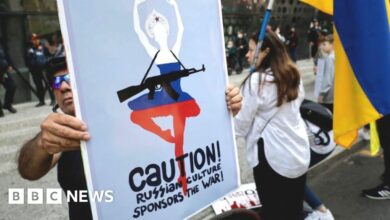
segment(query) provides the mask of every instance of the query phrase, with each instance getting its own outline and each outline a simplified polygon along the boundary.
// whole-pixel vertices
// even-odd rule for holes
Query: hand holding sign
[[[58,152],[75,150],[80,148],[80,141],[83,140],[84,141],[89,140],[90,136],[87,131],[85,123],[75,117],[63,114],[57,113],[52,113],[45,119],[41,125],[42,130],[39,137],[38,142],[38,146],[39,146],[50,154],[58,153]]]
[[[233,116],[234,116],[238,113],[241,108],[242,102],[243,97],[241,96],[240,91],[238,87],[234,87],[233,85],[229,84],[226,90],[226,100],[228,109],[232,111]]]

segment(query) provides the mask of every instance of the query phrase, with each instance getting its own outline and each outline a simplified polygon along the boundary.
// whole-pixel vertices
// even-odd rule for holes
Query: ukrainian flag
[[[330,14],[333,10],[334,27],[335,67],[334,116],[333,129],[336,143],[348,148],[351,147],[357,138],[357,130],[364,125],[376,120],[384,115],[390,114],[390,5],[389,0],[374,0],[370,1],[364,0],[300,0]]]

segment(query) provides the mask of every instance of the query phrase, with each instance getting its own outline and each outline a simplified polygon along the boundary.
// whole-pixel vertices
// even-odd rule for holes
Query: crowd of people
[[[248,42],[246,34],[244,34],[241,30],[237,32],[237,36],[235,37],[231,37],[227,40],[226,49],[226,55],[228,71],[229,76],[235,70],[236,74],[240,74],[243,70],[243,69],[248,67],[248,63],[246,61],[245,56],[248,50]]]
[[[308,186],[306,179],[309,168],[327,157],[334,150],[335,144],[325,152],[320,153],[311,147],[314,141],[310,139],[307,122],[301,113],[301,107],[305,97],[302,79],[296,66],[296,50],[298,39],[294,26],[290,28],[287,37],[283,36],[278,26],[272,30],[268,28],[258,59],[254,61],[256,70],[246,78],[239,89],[231,86],[227,87],[226,96],[228,108],[233,112],[236,136],[245,138],[248,164],[253,168],[253,176],[262,205],[261,218],[267,220],[282,220],[286,219],[297,220],[330,220],[335,219],[332,214]],[[28,64],[40,97],[37,107],[44,105],[44,84],[51,85],[54,92],[54,99],[63,113],[52,112],[41,124],[41,131],[23,146],[19,156],[19,172],[25,179],[36,180],[45,175],[54,165],[58,164],[59,181],[64,190],[82,190],[87,189],[80,151],[80,141],[87,141],[91,138],[85,123],[75,117],[73,101],[68,101],[72,94],[66,62],[63,51],[63,46],[52,47],[51,54],[55,57],[50,59],[46,78],[43,73],[46,63],[45,49],[34,34],[29,54],[31,60]],[[317,100],[331,116],[333,111],[333,96],[334,66],[333,35],[324,32],[314,20],[308,34],[311,55],[315,63],[315,93]],[[248,37],[240,30],[236,39],[227,41],[227,51],[228,67],[238,72],[242,71],[248,63],[252,63],[258,39],[256,33]],[[377,199],[390,199],[390,159],[388,139],[385,134],[389,124],[389,117],[385,116],[378,123],[381,144],[384,150],[386,171],[383,176],[384,183],[377,187],[363,192],[366,197]],[[91,211],[88,203],[81,204],[69,203],[69,219],[91,219]],[[305,200],[313,210],[305,215],[302,208]],[[8,107],[13,107],[6,101],[4,108]],[[67,97],[66,103],[63,97]]]
[[[241,30],[239,30],[236,35],[228,36],[226,42],[226,56],[228,71],[229,76],[234,72],[234,73],[238,74],[242,73],[243,70],[248,67],[251,63],[247,61],[245,57],[248,51],[248,35]],[[295,27],[291,26],[287,26],[285,29],[285,34],[283,34],[279,25],[277,25],[274,27],[268,25],[268,29],[272,29],[276,34],[283,44],[286,46],[288,54],[295,63],[297,59],[298,35],[295,29]]]

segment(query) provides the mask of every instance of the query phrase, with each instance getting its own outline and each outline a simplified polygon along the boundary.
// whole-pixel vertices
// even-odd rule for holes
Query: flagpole
[[[256,65],[262,45],[265,35],[268,23],[270,19],[270,17],[272,10],[274,2],[274,0],[269,0],[265,13],[261,28],[258,37],[258,42],[256,48],[254,57],[252,61],[251,69],[250,73],[255,72],[256,68]]]

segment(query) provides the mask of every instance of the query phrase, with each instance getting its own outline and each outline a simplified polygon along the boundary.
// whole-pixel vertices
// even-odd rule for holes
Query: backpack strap
[[[141,84],[144,83],[145,79],[146,81],[147,76],[150,71],[150,70],[154,63],[160,51],[161,50],[158,50],[155,55],[146,72],[141,82]],[[170,50],[170,51],[174,57],[178,62],[183,69],[186,69],[182,63],[173,52],[173,51]]]
[[[280,110],[281,108],[280,106],[277,111],[268,119],[266,123],[263,127],[260,133],[261,135],[265,129],[270,122],[276,115]]]
[[[170,50],[172,54],[174,57],[183,68],[184,69],[186,69],[182,63],[173,52],[174,51]]]
[[[145,79],[146,81],[147,76],[150,71],[150,70],[156,59],[160,51],[161,50],[158,50],[155,55],[146,72],[141,82],[141,84],[144,83]]]

